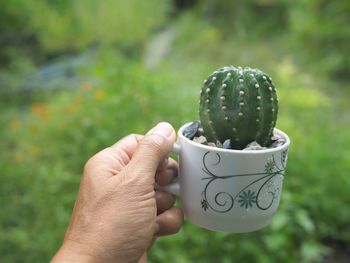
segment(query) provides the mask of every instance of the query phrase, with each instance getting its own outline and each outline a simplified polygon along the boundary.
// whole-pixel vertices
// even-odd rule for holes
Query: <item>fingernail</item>
[[[169,123],[165,122],[161,122],[147,133],[147,135],[150,134],[158,134],[163,136],[167,138],[172,134],[173,130],[172,126]]]

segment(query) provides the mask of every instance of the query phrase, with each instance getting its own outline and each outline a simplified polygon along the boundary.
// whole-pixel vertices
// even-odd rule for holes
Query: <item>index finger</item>
[[[113,145],[109,147],[102,150],[89,159],[85,166],[85,170],[92,174],[107,175],[109,176],[118,174],[123,168],[123,167],[129,163],[135,150],[137,147],[138,143],[143,137],[142,135],[132,134],[123,138]]]
[[[125,166],[129,163],[137,147],[140,140],[144,137],[143,135],[135,134],[131,134],[123,138],[111,146],[109,148],[112,153],[114,159],[116,160],[115,165],[117,167],[112,167],[115,169],[119,171]]]

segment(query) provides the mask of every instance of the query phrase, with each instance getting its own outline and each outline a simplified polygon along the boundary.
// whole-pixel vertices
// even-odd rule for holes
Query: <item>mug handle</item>
[[[174,195],[179,196],[180,194],[180,185],[177,177],[176,181],[173,182],[168,185],[162,187],[156,184],[155,187],[156,190],[159,190],[167,192]],[[178,155],[180,155],[181,149],[180,145],[177,143],[175,143],[171,151],[177,154]]]

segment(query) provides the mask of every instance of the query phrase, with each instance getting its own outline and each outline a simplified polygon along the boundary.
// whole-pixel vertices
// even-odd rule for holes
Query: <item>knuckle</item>
[[[132,133],[127,136],[128,137],[133,139],[137,142],[139,141],[144,137],[142,135],[134,133]]]
[[[102,150],[94,155],[88,159],[84,165],[84,169],[83,167],[84,174],[88,174],[87,175],[96,167],[103,155],[103,151],[105,150]]]
[[[140,143],[141,146],[147,148],[145,149],[151,150],[157,153],[162,153],[166,140],[163,136],[156,134],[151,134],[143,139]]]
[[[84,174],[87,174],[91,169],[91,167],[93,167],[94,160],[94,156],[92,157],[86,161],[85,165],[84,163],[84,169],[83,167]]]

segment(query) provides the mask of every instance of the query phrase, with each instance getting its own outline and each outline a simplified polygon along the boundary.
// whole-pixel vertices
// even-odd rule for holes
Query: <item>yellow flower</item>
[[[36,134],[38,131],[39,130],[37,125],[32,123],[30,124],[29,124],[28,128],[30,133],[32,134]]]
[[[37,156],[39,152],[39,148],[37,146],[33,145],[31,145],[28,150],[28,154],[33,157]]]
[[[95,100],[99,101],[103,100],[106,96],[106,92],[102,90],[98,90],[94,92],[94,96]]]
[[[9,125],[12,130],[16,130],[20,127],[20,123],[21,124],[19,119],[17,118],[15,118],[11,120],[9,124]]]

